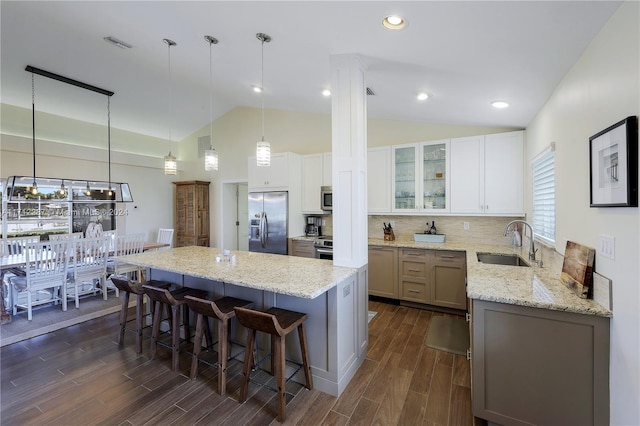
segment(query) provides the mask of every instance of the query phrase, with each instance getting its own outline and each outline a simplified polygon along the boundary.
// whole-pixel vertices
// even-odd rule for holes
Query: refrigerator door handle
[[[267,245],[268,239],[268,223],[267,219],[266,212],[263,211],[261,215],[260,222],[260,239],[261,245],[264,249]]]

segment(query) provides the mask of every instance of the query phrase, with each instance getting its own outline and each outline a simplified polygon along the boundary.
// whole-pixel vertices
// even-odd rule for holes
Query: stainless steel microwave
[[[331,211],[333,206],[332,197],[332,187],[330,186],[322,186],[321,189],[321,206],[322,210],[327,211]]]

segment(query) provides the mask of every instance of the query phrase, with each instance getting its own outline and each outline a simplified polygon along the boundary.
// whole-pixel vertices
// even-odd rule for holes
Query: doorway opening
[[[245,182],[228,182],[222,184],[222,248],[233,250],[248,251],[249,228],[248,225],[248,184]]]

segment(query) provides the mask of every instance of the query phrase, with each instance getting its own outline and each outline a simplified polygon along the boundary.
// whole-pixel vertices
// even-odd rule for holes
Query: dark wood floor
[[[198,424],[261,425],[276,424],[276,394],[267,387],[252,385],[248,401],[242,405],[237,402],[241,377],[241,362],[231,362],[227,397],[216,394],[216,369],[202,365],[197,380],[189,380],[190,356],[181,355],[180,372],[171,372],[169,351],[160,348],[156,360],[148,360],[148,339],[141,355],[134,354],[134,334],[127,332],[125,348],[119,348],[116,342],[118,323],[117,313],[5,347],[0,350],[1,376],[0,375],[1,425],[175,425]],[[370,309],[379,312],[369,325],[370,340],[367,358],[339,399],[315,390],[309,391],[294,383],[288,383],[287,424],[316,425],[341,425],[348,424],[379,425],[472,425],[469,364],[464,357],[426,347],[424,343],[431,316],[444,314],[370,301]],[[273,378],[261,371],[257,378],[268,384],[273,384]]]

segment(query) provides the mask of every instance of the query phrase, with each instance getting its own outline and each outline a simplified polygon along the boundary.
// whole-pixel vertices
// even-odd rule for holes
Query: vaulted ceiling
[[[376,95],[367,97],[369,117],[441,123],[524,128],[597,33],[621,3],[609,1],[407,1],[255,1],[41,1],[1,1],[1,102],[31,108],[31,74],[24,71],[27,64],[115,92],[111,100],[111,126],[148,135],[179,140],[210,122],[209,95],[213,93],[213,117],[217,117],[238,106],[261,107],[261,97],[251,90],[261,80],[261,44],[255,33],[262,32],[272,36],[272,42],[264,45],[264,106],[269,108],[330,114],[330,99],[321,95],[322,89],[330,89],[330,56],[345,53],[361,55],[367,67],[367,85]],[[106,121],[106,102],[101,95],[36,76],[36,109],[99,124]],[[409,24],[400,31],[388,31],[380,23],[389,14],[401,14]],[[209,91],[209,44],[204,39],[205,34],[215,36],[220,43],[211,46],[213,91]],[[124,50],[102,40],[109,35],[133,46]],[[500,110],[491,107],[490,101],[507,100],[511,107]],[[162,38],[172,39],[178,44],[171,49],[171,74],[169,70],[169,50]],[[419,91],[431,95],[427,101],[416,101]]]

